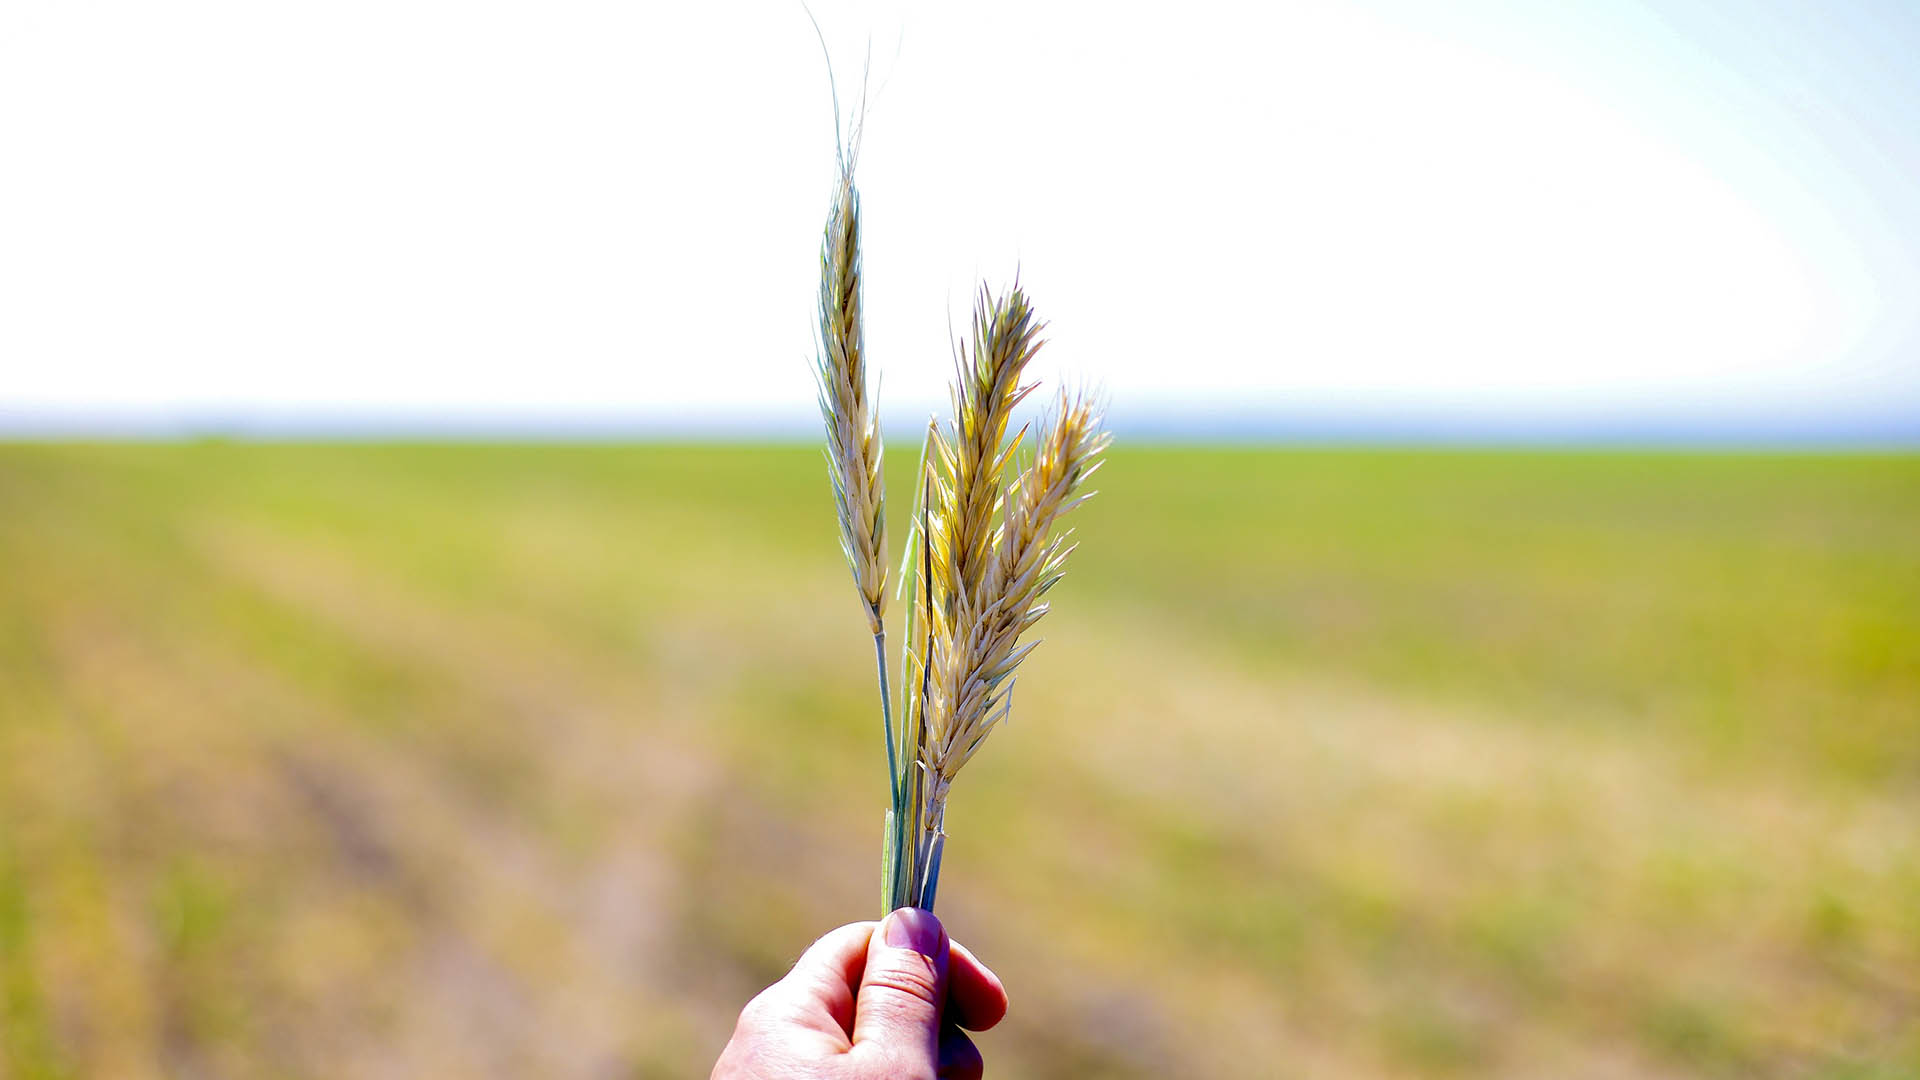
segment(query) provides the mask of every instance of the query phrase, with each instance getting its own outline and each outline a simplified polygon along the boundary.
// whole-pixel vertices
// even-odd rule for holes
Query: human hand
[[[983,1072],[982,1057],[962,1028],[984,1031],[1003,1019],[1009,1003],[1001,981],[960,944],[950,942],[939,920],[926,911],[904,907],[881,921],[850,924],[823,936],[800,957],[789,974],[748,1002],[710,1080],[979,1080]]]

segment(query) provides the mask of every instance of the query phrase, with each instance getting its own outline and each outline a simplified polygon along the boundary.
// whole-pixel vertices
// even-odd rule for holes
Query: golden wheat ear
[[[983,288],[975,305],[972,342],[959,350],[950,438],[935,441],[936,482],[932,497],[934,603],[933,698],[928,709],[930,742],[937,747],[952,742],[964,717],[957,707],[968,695],[969,680],[980,662],[980,634],[994,602],[989,586],[994,564],[994,531],[1004,509],[1008,468],[1026,432],[1007,438],[1013,411],[1035,388],[1021,379],[1042,345],[1042,326],[1023,290],[1017,285],[997,298]]]
[[[900,852],[910,883],[911,902],[928,908],[936,896],[944,843],[944,815],[951,783],[997,723],[1009,714],[1014,672],[1036,643],[1020,639],[1048,610],[1042,597],[1061,577],[1071,547],[1059,521],[1085,498],[1082,489],[1107,444],[1099,409],[1088,395],[1064,394],[1042,429],[1029,463],[1008,483],[1007,477],[1027,429],[1007,437],[1013,410],[1034,388],[1020,379],[1041,345],[1041,322],[1017,285],[999,298],[982,291],[975,313],[971,348],[960,350],[954,398],[955,416],[948,436],[931,435],[920,565],[925,599],[915,614],[925,624],[911,786],[907,794]]]
[[[965,668],[949,684],[951,696],[944,704],[948,714],[928,765],[949,782],[995,726],[1008,713],[1014,672],[1039,642],[1021,639],[1050,609],[1043,597],[1064,576],[1067,559],[1072,550],[1071,532],[1062,526],[1063,518],[1092,495],[1084,486],[1101,465],[1101,456],[1109,443],[1098,406],[1090,396],[1061,393],[1051,419],[1044,424],[1032,458],[1011,483],[983,586],[983,597],[955,652],[965,656]]]

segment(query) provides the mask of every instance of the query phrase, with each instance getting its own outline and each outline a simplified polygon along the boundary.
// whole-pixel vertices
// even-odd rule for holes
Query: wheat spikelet
[[[1016,447],[1006,444],[1006,433],[1012,412],[1035,387],[1019,383],[1022,373],[1042,345],[1039,325],[1024,292],[1017,284],[1006,297],[992,298],[983,287],[975,307],[973,349],[959,351],[953,399],[954,417],[953,444],[938,446],[948,481],[942,493],[946,551],[956,592],[948,597],[949,604],[978,602],[984,589],[993,516],[999,511],[1002,478]]]

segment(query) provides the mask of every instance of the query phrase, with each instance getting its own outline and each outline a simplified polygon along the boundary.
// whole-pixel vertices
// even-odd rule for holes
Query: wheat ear
[[[829,474],[837,508],[841,542],[872,633],[882,634],[885,610],[887,574],[881,430],[869,389],[863,337],[859,202],[850,160],[841,169],[821,249],[819,308],[820,351],[817,366],[819,402],[826,429]]]
[[[820,253],[819,350],[816,369],[819,403],[826,430],[828,471],[836,505],[841,545],[873,637],[889,777],[890,806],[883,845],[883,886],[891,900],[904,795],[888,680],[885,621],[887,573],[883,443],[877,410],[870,391],[864,351],[859,198],[853,181],[854,151],[844,150]]]
[[[904,802],[913,839],[901,851],[911,903],[930,908],[935,898],[944,843],[944,816],[950,784],[997,721],[1008,713],[1013,671],[1035,645],[1018,640],[1048,610],[1040,598],[1060,577],[1069,548],[1055,526],[1083,497],[1078,492],[1106,444],[1098,412],[1088,399],[1062,396],[1056,416],[1045,426],[1031,462],[1007,489],[1003,481],[1026,431],[1007,438],[1011,412],[1034,389],[1019,380],[1041,345],[1041,326],[1018,285],[1001,298],[982,292],[975,311],[972,348],[960,349],[951,439],[931,431],[929,461],[923,470],[917,599],[909,692],[919,683],[907,731],[913,750],[912,774]]]
[[[1062,517],[1092,495],[1079,490],[1101,463],[1097,458],[1109,441],[1091,400],[1061,393],[1054,418],[1045,426],[1031,464],[1020,473],[1009,493],[992,560],[985,577],[983,600],[968,622],[953,627],[963,638],[954,651],[966,661],[948,687],[947,714],[938,740],[930,748],[928,768],[949,784],[1008,708],[1014,670],[1039,641],[1020,644],[1020,637],[1046,614],[1050,607],[1042,598],[1064,575],[1065,562],[1072,549],[1071,530],[1056,529]]]

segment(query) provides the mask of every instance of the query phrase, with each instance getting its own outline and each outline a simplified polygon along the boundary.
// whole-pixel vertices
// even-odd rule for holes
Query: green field
[[[1920,456],[1119,449],[1078,522],[1084,542],[1017,690],[1013,715],[956,786],[940,905],[950,928],[1006,977],[1013,1014],[981,1043],[993,1075],[1012,1077],[1920,1077]],[[864,626],[836,547],[821,457],[815,448],[204,444],[0,446],[0,1077],[702,1077],[743,1002],[825,928],[876,914],[884,775]]]

